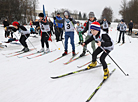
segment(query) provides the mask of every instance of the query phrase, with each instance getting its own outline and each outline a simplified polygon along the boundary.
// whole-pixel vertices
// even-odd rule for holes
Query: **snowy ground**
[[[103,79],[103,72],[102,68],[94,69],[80,73],[69,76],[59,79],[52,80],[50,77],[64,74],[73,71],[79,70],[77,66],[88,62],[92,59],[90,55],[83,58],[75,61],[67,65],[63,65],[63,63],[68,61],[71,57],[71,54],[53,63],[48,62],[60,56],[64,52],[63,46],[61,42],[55,42],[60,49],[56,51],[35,59],[19,58],[15,57],[7,58],[1,54],[4,54],[17,51],[23,48],[19,45],[7,44],[8,48],[2,49],[0,51],[0,102],[85,102],[92,93]],[[114,68],[118,69],[115,72],[96,94],[90,102],[136,102],[138,99],[137,94],[138,96],[138,68],[137,70],[138,62],[138,52],[137,54],[138,48],[138,39],[129,37],[127,35],[125,36],[126,42],[123,46],[115,45],[114,51],[110,53],[112,57],[119,65],[125,72],[129,74],[129,77],[126,77],[117,67],[110,59],[111,58],[107,57],[106,61],[112,65],[109,65],[109,69],[111,72]],[[117,36],[116,25],[118,24],[112,23],[110,31],[110,35],[116,44],[116,34]],[[39,51],[40,47],[40,38],[34,38],[30,37],[29,39],[35,46]],[[7,40],[3,37],[4,31],[2,27],[0,27],[1,34],[0,37],[0,41],[4,41]],[[54,42],[50,42],[50,49],[57,49]],[[82,47],[76,47],[76,52],[79,52],[79,55],[82,51]],[[79,42],[78,41],[78,36],[79,35],[75,34],[75,43]],[[32,48],[31,44],[27,41],[29,45],[29,48]],[[71,51],[71,46],[69,43],[69,51]],[[91,51],[90,43],[88,49]],[[130,38],[131,44],[129,41]],[[31,51],[34,52],[36,51]]]

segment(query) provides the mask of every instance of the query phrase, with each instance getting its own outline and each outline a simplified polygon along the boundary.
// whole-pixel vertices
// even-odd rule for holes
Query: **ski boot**
[[[105,69],[104,70],[104,75],[103,79],[106,79],[110,76],[108,68],[107,68]]]
[[[40,52],[39,50],[38,53],[45,52],[44,48],[43,48],[41,50],[40,48]]]
[[[46,52],[50,52],[50,49],[48,48],[47,47]]]
[[[85,56],[85,52],[86,53],[84,50],[83,53],[79,56],[81,57]]]
[[[27,46],[24,50],[24,52],[28,52],[29,50],[29,48]]]
[[[67,55],[67,51],[66,51],[61,55],[63,56]]]
[[[72,51],[72,56],[75,56],[76,55],[75,51]]]
[[[25,46],[24,48],[20,51],[24,51],[25,50]]]
[[[94,61],[96,62],[92,62],[90,65],[89,64],[87,68],[89,69],[95,67],[97,65],[97,61]]]

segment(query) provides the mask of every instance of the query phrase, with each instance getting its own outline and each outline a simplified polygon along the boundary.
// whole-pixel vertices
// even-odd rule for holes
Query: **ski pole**
[[[129,74],[126,74],[121,68],[113,59],[109,54],[107,54],[110,58],[117,66],[124,74],[125,76],[129,76]],[[107,53],[103,47],[99,47],[106,53]]]
[[[58,47],[55,43],[54,41],[55,46],[58,48],[59,51],[61,49],[59,48]],[[51,38],[47,32],[46,32],[49,37],[50,38]]]
[[[27,39],[29,40],[27,41],[29,41],[32,46],[33,46],[36,51],[38,51],[36,49],[29,39],[27,37],[28,36],[24,35],[26,38]]]
[[[129,42],[131,43],[129,36],[126,34],[128,37]]]
[[[90,53],[91,56],[93,54],[85,47],[83,47],[87,50],[86,51]],[[100,64],[98,61],[97,62]]]
[[[116,41],[117,42],[118,31],[117,30]]]

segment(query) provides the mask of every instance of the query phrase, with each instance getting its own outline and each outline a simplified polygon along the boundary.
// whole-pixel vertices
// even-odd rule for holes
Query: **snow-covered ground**
[[[103,72],[102,67],[100,68],[94,69],[80,73],[79,73],[59,79],[51,79],[50,77],[64,74],[73,71],[80,70],[76,67],[88,62],[92,59],[90,55],[75,61],[67,65],[63,65],[63,63],[68,61],[71,57],[71,54],[59,60],[52,63],[48,62],[60,56],[64,52],[63,46],[61,42],[55,42],[56,41],[50,43],[50,49],[57,49],[55,43],[61,49],[56,51],[40,57],[32,59],[14,57],[8,58],[1,54],[4,54],[17,51],[22,49],[22,46],[18,45],[11,44],[7,44],[8,47],[0,50],[0,102],[85,102],[103,79]],[[117,69],[110,78],[103,85],[90,102],[137,102],[138,98],[138,68],[137,70],[138,62],[138,39],[129,37],[125,35],[126,42],[123,46],[115,45],[114,50],[109,54],[119,65],[125,72],[129,74],[129,77],[125,76],[111,60],[108,56],[106,61],[112,64],[108,66],[111,72],[115,67]],[[116,39],[117,33],[116,29],[117,23],[112,23],[110,31],[110,35],[116,44]],[[40,47],[41,49],[40,42],[40,38],[34,38],[30,37],[29,39],[39,51]],[[0,41],[5,41],[4,34],[4,28],[0,27],[1,34],[0,35]],[[76,52],[79,52],[79,55],[82,51],[82,47],[76,47]],[[79,42],[78,41],[78,36],[75,32],[75,43]],[[32,47],[28,40],[29,48],[33,48]],[[92,51],[89,43],[88,50]],[[69,43],[69,52],[72,49]],[[30,52],[27,53],[36,52],[34,51]],[[130,38],[131,44],[129,41]]]

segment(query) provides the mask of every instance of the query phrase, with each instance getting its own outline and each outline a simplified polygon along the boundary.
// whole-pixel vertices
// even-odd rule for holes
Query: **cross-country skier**
[[[42,32],[41,39],[41,45],[42,47],[40,51],[37,52],[47,52],[51,51],[49,49],[49,42],[48,41],[50,33],[50,28],[49,23],[47,19],[44,19],[44,14],[43,13],[39,13],[39,19],[40,17],[39,22],[40,28]],[[46,49],[47,47],[46,51],[45,51],[44,46],[44,42],[46,45]]]
[[[84,43],[83,42],[83,38],[82,34],[81,34],[84,29],[84,26],[79,24],[81,23],[79,21],[75,22],[77,23],[76,30],[79,36],[79,43],[78,44]]]
[[[100,24],[97,22],[93,22],[90,27],[92,35],[91,37],[82,44],[82,46],[86,45],[92,41],[96,41],[98,46],[98,48],[93,52],[92,57],[92,63],[90,65],[89,64],[87,68],[89,69],[95,67],[97,64],[97,60],[96,62],[97,56],[97,55],[101,53],[102,52],[103,52],[101,56],[100,57],[100,61],[102,64],[104,72],[104,77],[102,78],[106,79],[108,78],[110,74],[109,73],[108,67],[105,61],[106,56],[112,51],[114,46],[113,43],[112,39],[110,37],[107,33],[102,30],[101,31]],[[106,53],[102,50],[105,49]]]
[[[104,17],[102,23],[101,21],[100,25],[103,25],[103,31],[106,31],[108,34],[109,27],[111,23],[105,18],[107,17]]]
[[[55,16],[54,19],[55,21],[56,19],[56,22],[60,23],[64,23],[65,33],[65,52],[61,55],[63,56],[67,55],[68,49],[68,40],[70,37],[72,48],[72,55],[75,56],[76,55],[75,50],[74,37],[74,28],[75,30],[74,25],[75,23],[76,25],[76,21],[72,18],[70,17],[70,13],[67,11],[65,11],[64,14],[64,19],[60,20],[57,20]]]
[[[21,35],[20,40],[19,40],[21,44],[22,44],[24,48],[23,47],[22,51],[26,52],[30,51],[29,50],[28,46],[26,42],[27,39],[30,35],[30,31],[26,29],[23,25],[21,25],[16,21],[15,21],[11,24],[15,27],[13,28],[11,28],[15,33],[17,30],[20,31]]]
[[[122,44],[126,43],[125,42],[125,36],[124,35],[126,31],[127,26],[124,21],[123,18],[119,24],[118,24],[117,28],[120,32],[119,39],[118,38],[118,43],[120,43],[121,37],[122,34],[122,42],[123,40]]]
[[[87,24],[85,28],[82,32],[83,35],[86,31],[88,31],[87,35],[85,39],[85,40],[89,39],[92,35],[90,29],[91,22],[92,23],[96,21],[96,18],[93,12],[90,12],[89,14],[89,18],[87,22]],[[81,57],[85,55],[87,46],[85,45],[83,49],[83,51],[81,55],[79,56]],[[91,42],[91,46],[94,52],[95,49],[95,41],[93,41]]]

